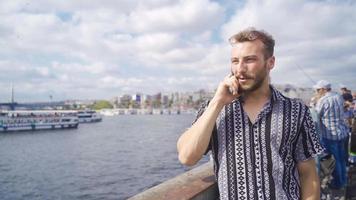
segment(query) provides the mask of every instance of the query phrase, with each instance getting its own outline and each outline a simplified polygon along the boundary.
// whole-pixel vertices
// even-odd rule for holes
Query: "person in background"
[[[353,97],[350,90],[348,90],[346,86],[342,84],[341,83],[340,88],[341,94],[345,102],[348,101],[346,102],[351,102],[353,101]]]
[[[340,95],[336,93],[331,91],[331,84],[324,80],[320,80],[314,87],[317,91],[320,96],[322,96],[317,103],[316,108],[315,108],[321,120],[321,133],[324,146],[328,152],[332,154],[336,161],[335,168],[332,174],[333,178],[330,185],[330,188],[335,189],[343,189],[346,185],[347,181],[346,172],[346,154],[345,143],[348,137],[348,131],[344,121],[344,114],[343,99]]]
[[[356,92],[355,90],[352,94],[353,98],[352,106],[353,112],[353,117],[356,118]]]
[[[269,74],[275,65],[274,48],[274,39],[268,33],[251,28],[242,31],[231,37],[229,41],[232,46],[230,75],[226,76],[220,83],[214,96],[209,103],[203,104],[193,125],[181,135],[177,143],[178,156],[181,163],[192,166],[197,163],[207,151],[211,150],[214,164],[215,174],[218,184],[220,200],[252,199],[277,199],[281,200],[308,199],[320,199],[320,188],[318,175],[316,169],[314,157],[323,150],[320,144],[308,107],[299,101],[284,96],[270,84]]]
[[[353,111],[353,97],[350,90],[348,90],[346,86],[341,84],[340,87],[342,97],[344,101],[344,116],[345,124],[347,125],[348,129],[348,135],[345,141],[345,145],[346,151],[345,150],[346,155],[347,167],[349,163],[349,148],[351,132],[352,127]]]
[[[354,115],[354,103],[349,101],[346,101],[344,102],[345,122],[351,131],[351,129],[352,119]]]
[[[340,88],[341,94],[344,100],[344,104],[345,118],[346,123],[350,129],[351,132],[351,127],[352,121],[351,123],[353,116],[353,95],[352,95],[350,90],[348,90],[346,86],[342,84],[341,83]]]
[[[352,128],[351,134],[350,149],[351,155],[352,155],[350,159],[353,164],[355,164],[356,162],[356,92],[353,92],[353,111]]]
[[[355,165],[356,163],[356,92],[355,90],[352,94],[353,98],[353,101],[351,106],[353,115],[352,121],[350,141],[350,156],[349,161],[353,164]]]

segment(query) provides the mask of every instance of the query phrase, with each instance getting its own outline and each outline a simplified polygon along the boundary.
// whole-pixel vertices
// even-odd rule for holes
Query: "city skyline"
[[[198,109],[202,103],[210,99],[214,96],[214,91],[209,91],[202,89],[190,92],[189,91],[181,92],[177,92],[149,94],[139,93],[133,94],[126,94],[114,96],[110,99],[87,99],[83,100],[79,99],[71,99],[60,101],[52,101],[32,102],[20,102],[12,101],[12,103],[8,103],[0,102],[0,110],[41,110],[46,109],[71,110],[96,109],[94,110],[107,109],[172,109],[185,110]],[[310,104],[311,98],[315,93],[314,88],[300,88],[289,85],[275,85],[273,86],[283,93],[282,94],[288,97],[298,99],[308,105]]]
[[[337,90],[340,83],[346,85],[349,89],[356,90],[356,82],[352,80],[356,73],[356,29],[354,25],[356,5],[353,1],[317,1],[295,0],[291,1],[275,0],[266,1],[258,0],[237,1],[233,0],[179,0],[151,0],[93,1],[89,3],[80,0],[63,2],[43,0],[35,1],[16,0],[0,2],[0,44],[4,47],[0,49],[0,88],[3,92],[0,98],[0,102],[8,102],[11,97],[11,83],[15,85],[15,100],[22,102],[49,100],[51,95],[53,100],[78,99],[109,99],[115,95],[140,92],[152,94],[160,92],[179,91],[195,91],[200,89],[213,90],[229,71],[230,47],[227,40],[231,35],[244,28],[254,26],[259,29],[264,29],[273,35],[276,41],[276,65],[271,74],[272,84],[291,84],[301,87],[312,87],[314,81],[322,79],[330,81]]]
[[[61,99],[57,99],[50,95],[47,97],[38,101],[24,101],[16,99],[16,94],[15,90],[11,90],[11,93],[7,101],[0,102],[1,103],[12,103],[10,102],[19,103],[31,103],[52,102],[75,101],[90,102],[104,100],[112,101],[116,98],[120,98],[126,96],[130,96],[130,98],[134,99],[138,96],[146,98],[151,98],[158,95],[163,96],[170,96],[174,95],[185,96],[190,96],[198,94],[203,94],[212,98],[216,90],[216,87],[212,90],[208,90],[207,88],[201,88],[196,90],[176,91],[172,91],[162,92],[160,91],[152,93],[146,93],[138,91],[131,91],[127,93],[117,94],[113,94],[108,98],[89,98],[83,99],[79,98]],[[311,94],[314,94],[315,90],[311,87],[299,87],[295,85],[289,84],[274,84],[272,85],[283,93],[293,98],[295,98],[299,95],[294,94],[295,92],[291,96],[287,94],[289,93],[284,91],[306,91]],[[307,95],[310,96],[312,95]]]

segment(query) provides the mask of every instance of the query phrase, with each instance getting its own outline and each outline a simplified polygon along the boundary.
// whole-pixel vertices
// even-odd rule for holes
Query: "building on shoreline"
[[[209,91],[202,89],[195,91],[163,93],[159,92],[155,94],[146,94],[139,92],[132,94],[123,94],[112,98],[108,101],[114,109],[131,109],[154,110],[160,109],[163,110],[179,110],[183,111],[190,110],[196,110],[200,107],[201,103],[213,97],[215,91]],[[77,110],[90,108],[97,102],[107,100],[67,100],[63,101],[53,102],[23,103],[0,103],[0,110],[11,110],[13,106],[17,110],[41,110],[45,109],[62,110]],[[314,92],[312,88],[307,88],[297,87],[290,84],[278,85],[276,83],[275,87],[288,97],[299,99],[308,105]]]

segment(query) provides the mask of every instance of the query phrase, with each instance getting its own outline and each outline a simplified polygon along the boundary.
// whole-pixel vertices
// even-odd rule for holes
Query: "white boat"
[[[100,114],[93,110],[80,110],[82,111],[78,111],[78,115],[79,123],[87,123],[98,122],[102,121],[102,118]]]
[[[99,113],[102,114],[100,115],[111,117],[118,114],[114,109],[102,109],[102,111],[101,109]]]
[[[69,111],[47,110],[36,111],[32,110],[28,110],[24,111],[0,111],[0,132],[20,131],[33,130],[56,129],[77,128],[79,123],[77,113],[76,111]]]

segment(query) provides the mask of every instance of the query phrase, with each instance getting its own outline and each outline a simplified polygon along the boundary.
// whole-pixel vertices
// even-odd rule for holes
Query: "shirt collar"
[[[276,102],[285,101],[286,99],[286,97],[284,96],[276,89],[271,85],[270,84],[271,93],[271,97],[269,101],[267,102],[266,103],[259,114],[258,115],[255,122],[253,123],[257,123],[262,117],[266,115],[272,111],[273,104]],[[243,98],[241,97],[240,96],[237,100],[242,104],[243,102]]]
[[[281,101],[285,101],[286,99],[286,97],[280,92],[276,89],[275,90],[274,86],[270,85],[270,87],[272,94],[272,99],[271,97],[272,102]]]

